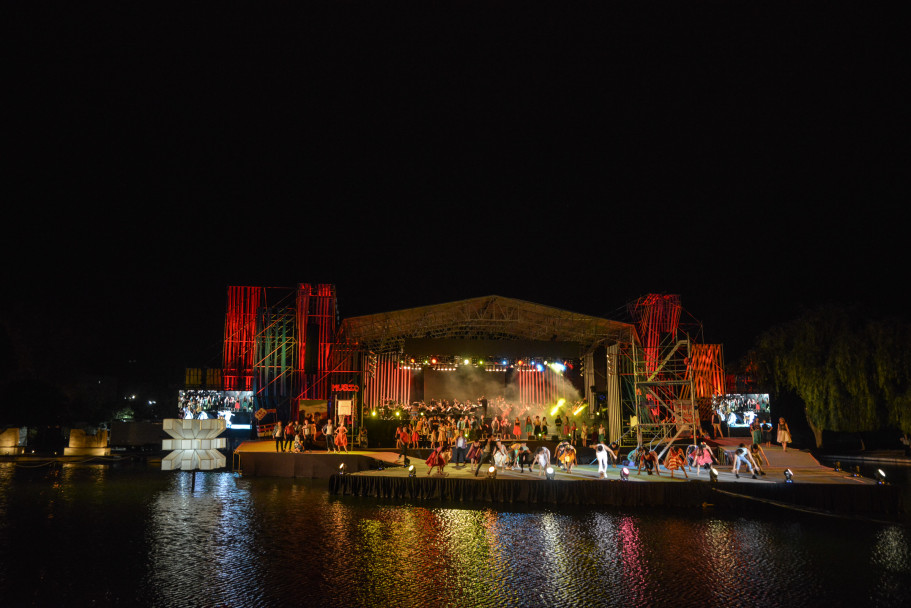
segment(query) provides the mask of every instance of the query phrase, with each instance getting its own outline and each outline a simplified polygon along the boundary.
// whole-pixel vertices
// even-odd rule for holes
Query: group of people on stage
[[[318,423],[308,416],[302,421],[290,421],[286,423],[276,422],[271,435],[275,441],[276,452],[312,453],[315,446],[315,440],[320,436],[324,438],[327,452],[348,452],[348,430],[343,419],[337,426],[331,419],[322,420]],[[361,433],[366,433],[363,427]]]
[[[546,417],[540,416],[510,419],[505,416],[494,416],[489,419],[472,415],[456,416],[420,416],[396,428],[394,432],[396,447],[400,447],[402,431],[409,433],[409,442],[412,448],[427,448],[434,449],[445,443],[452,444],[460,431],[466,439],[491,437],[506,441],[516,441],[528,439],[544,439],[556,436],[558,440],[567,442],[576,447],[588,447],[597,443],[604,443],[606,438],[606,430],[603,423],[589,426],[586,420],[578,424],[567,416],[558,414],[550,423]]]

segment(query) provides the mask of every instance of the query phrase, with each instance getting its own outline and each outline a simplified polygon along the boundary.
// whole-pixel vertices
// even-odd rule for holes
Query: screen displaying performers
[[[253,409],[253,391],[182,390],[178,394],[179,417],[185,419],[225,418],[227,428],[251,429],[251,421]]]
[[[722,420],[726,422],[729,427],[749,427],[756,418],[762,423],[770,421],[769,394],[729,394],[721,397],[714,397],[713,405]]]

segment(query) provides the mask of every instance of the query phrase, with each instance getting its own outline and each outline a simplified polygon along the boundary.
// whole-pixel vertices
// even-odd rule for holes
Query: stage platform
[[[236,452],[243,475],[313,478],[328,478],[330,493],[341,496],[358,496],[401,501],[438,501],[546,505],[600,505],[622,507],[708,507],[739,509],[782,507],[817,512],[897,519],[905,517],[903,494],[900,487],[877,484],[874,480],[836,471],[819,463],[807,452],[791,449],[785,452],[775,445],[764,449],[772,465],[765,467],[767,474],[753,481],[747,472],[736,479],[729,465],[716,465],[718,481],[711,484],[707,472],[675,471],[673,479],[663,466],[651,476],[632,468],[627,482],[620,481],[620,467],[609,467],[606,480],[599,479],[597,467],[584,460],[569,473],[556,468],[555,480],[546,480],[541,471],[498,470],[495,479],[488,479],[485,465],[476,477],[470,465],[447,465],[442,476],[428,468],[424,461],[430,450],[410,450],[410,462],[415,465],[416,475],[411,478],[393,450],[358,450],[340,454],[321,451],[306,454],[276,453],[273,440],[242,443]],[[741,442],[739,437],[717,442],[722,449],[733,450]],[[785,483],[784,472],[787,468],[793,472],[793,483]],[[341,462],[346,462],[347,474],[338,475]]]

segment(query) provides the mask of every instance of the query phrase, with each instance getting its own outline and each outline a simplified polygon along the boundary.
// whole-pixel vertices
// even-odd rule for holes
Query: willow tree
[[[770,383],[778,389],[790,389],[804,401],[807,420],[820,448],[823,430],[852,432],[873,431],[892,425],[911,434],[911,336],[908,323],[900,320],[864,318],[856,308],[828,305],[811,310],[794,320],[774,327],[760,336],[753,354],[758,365],[760,379]]]

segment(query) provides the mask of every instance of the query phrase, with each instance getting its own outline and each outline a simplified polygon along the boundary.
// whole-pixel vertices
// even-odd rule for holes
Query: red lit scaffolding
[[[390,402],[398,404],[409,404],[411,399],[411,392],[412,370],[400,368],[398,354],[392,353],[376,355],[375,372],[365,380],[364,404],[371,407],[376,407]],[[373,356],[367,353],[367,357]]]
[[[262,300],[262,288],[255,287],[232,286],[228,288],[224,346],[223,353],[223,385],[225,390],[252,390],[254,374],[254,364],[256,333],[256,316]]]
[[[328,284],[314,285],[302,283],[298,285],[297,300],[298,364],[299,387],[297,399],[328,399],[330,395],[330,375],[333,371],[330,365],[330,351],[336,339],[336,297],[334,285]]]

